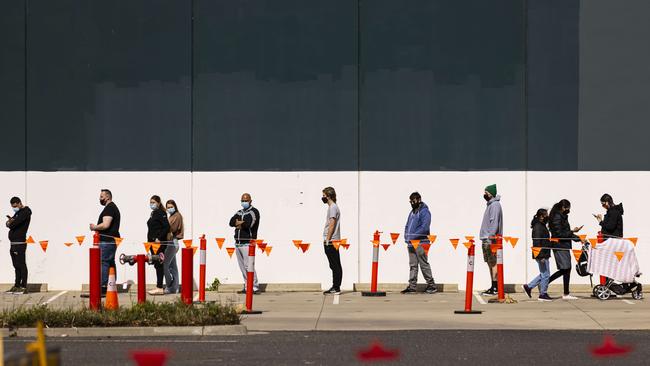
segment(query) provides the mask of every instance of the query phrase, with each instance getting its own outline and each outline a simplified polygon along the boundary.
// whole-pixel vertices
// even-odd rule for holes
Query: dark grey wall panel
[[[25,170],[25,81],[25,5],[23,1],[0,1],[0,124],[2,132],[2,141],[0,145],[0,171]]]
[[[191,5],[185,1],[121,0],[78,1],[74,0],[29,0],[28,34],[29,52],[27,61],[29,113],[27,119],[28,134],[27,167],[32,170],[191,170],[191,76]]]
[[[195,0],[194,49],[194,170],[356,170],[358,166],[357,153],[357,120],[356,67],[357,61],[356,2],[348,0],[251,0],[241,1],[219,0]]]
[[[650,170],[650,145],[647,140],[650,135],[650,47],[650,22],[648,18],[650,11],[650,2],[643,0],[609,1],[604,0],[582,0],[580,30],[580,107],[579,130],[579,162],[581,170]]]
[[[360,19],[361,37],[361,169],[366,170],[508,170],[525,169],[524,49],[525,33],[523,0],[484,1],[480,0],[414,0],[408,1],[374,0],[362,2]]]
[[[578,170],[578,103],[579,93],[578,68],[579,64],[578,45],[580,0],[529,0],[527,8],[527,81],[528,129],[528,170]]]

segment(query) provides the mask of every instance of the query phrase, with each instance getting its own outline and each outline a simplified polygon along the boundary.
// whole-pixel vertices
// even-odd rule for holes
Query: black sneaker
[[[341,293],[340,289],[337,289],[333,287],[328,290],[323,292],[324,295],[333,294],[333,295],[337,295],[341,294]]]
[[[16,287],[13,293],[13,294],[17,295],[28,294],[28,292],[26,288],[24,287]]]
[[[433,294],[437,292],[438,290],[436,286],[434,285],[429,285],[431,286],[427,286],[426,290],[425,288],[425,293],[429,294]]]
[[[242,290],[237,291],[238,294],[246,294],[246,292],[243,288]]]
[[[555,300],[548,295],[549,294],[540,294],[538,298],[538,301],[547,302]]]
[[[16,286],[12,286],[10,289],[5,292],[5,293],[9,294],[13,294],[16,290],[17,288]]]
[[[494,288],[491,288],[486,290],[481,293],[482,296],[494,296],[498,294],[498,290]]]
[[[532,289],[526,284],[525,283],[522,287],[522,288],[526,294],[527,294],[529,298],[532,298],[532,293],[531,295]]]
[[[414,288],[407,287],[407,288],[401,291],[400,293],[403,294],[413,294],[417,292],[416,289],[412,289]]]

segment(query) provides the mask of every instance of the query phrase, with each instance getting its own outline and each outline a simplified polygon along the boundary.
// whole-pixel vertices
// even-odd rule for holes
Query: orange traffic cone
[[[105,305],[105,310],[116,310],[119,308],[117,292],[116,285],[116,276],[114,267],[109,267],[109,275],[108,279],[106,296]]]

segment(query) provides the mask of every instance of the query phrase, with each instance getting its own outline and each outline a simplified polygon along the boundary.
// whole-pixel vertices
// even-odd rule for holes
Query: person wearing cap
[[[496,243],[496,237],[503,235],[503,214],[500,202],[500,197],[497,193],[497,188],[496,184],[488,185],[484,190],[483,197],[486,202],[486,206],[481,225],[479,238],[481,241],[484,260],[488,265],[491,279],[491,286],[481,294],[485,296],[493,296],[498,293],[497,286],[497,281],[496,256],[491,249],[491,245]]]

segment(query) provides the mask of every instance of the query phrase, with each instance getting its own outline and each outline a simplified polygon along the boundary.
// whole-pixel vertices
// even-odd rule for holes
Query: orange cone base
[[[462,310],[458,310],[453,312],[456,314],[481,314],[482,312],[483,311],[474,310],[468,311]]]
[[[362,296],[371,297],[381,297],[386,296],[386,292],[381,291],[371,292],[373,291],[368,291],[366,292],[362,292],[361,294]]]

